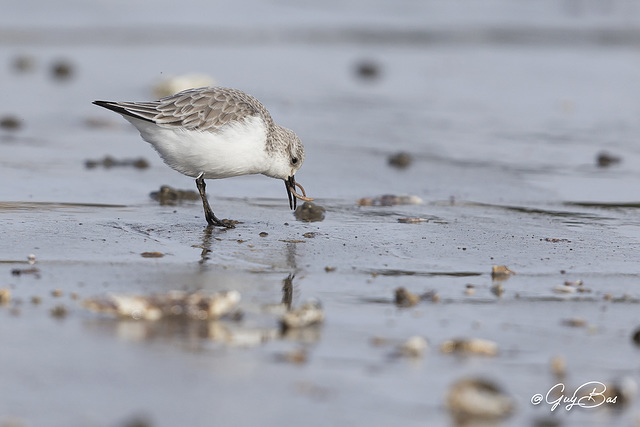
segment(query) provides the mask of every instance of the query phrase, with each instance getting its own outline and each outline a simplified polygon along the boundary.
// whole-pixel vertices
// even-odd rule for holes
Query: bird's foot
[[[224,228],[231,229],[235,228],[235,225],[239,223],[239,221],[226,219],[219,220],[213,213],[205,212],[206,219],[209,226],[219,226]]]

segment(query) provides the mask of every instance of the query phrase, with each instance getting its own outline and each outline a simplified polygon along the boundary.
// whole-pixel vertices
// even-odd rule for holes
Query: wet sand
[[[179,24],[153,39],[164,17],[139,18],[149,27],[144,32],[129,15],[123,35],[147,34],[134,41],[102,31],[110,23],[94,15],[85,27],[62,23],[50,41],[26,20],[1,37],[2,114],[17,117],[19,125],[0,128],[0,220],[4,226],[0,249],[0,288],[9,288],[12,299],[0,307],[2,384],[0,422],[27,426],[224,425],[455,425],[446,395],[460,378],[483,378],[498,386],[514,404],[510,416],[466,425],[632,425],[640,417],[637,394],[621,386],[617,404],[588,409],[530,403],[533,396],[563,382],[570,391],[587,382],[638,384],[637,345],[632,338],[637,327],[640,176],[637,171],[640,106],[638,99],[637,12],[623,30],[623,2],[614,2],[610,15],[588,9],[579,19],[563,8],[541,3],[530,17],[526,10],[505,11],[498,1],[467,23],[460,17],[453,28],[440,28],[455,15],[449,6],[440,6],[441,23],[424,7],[387,16],[381,3],[364,15],[364,30],[353,18],[314,17],[297,8],[290,20],[266,13],[267,22],[283,23],[276,31],[240,23],[241,6],[230,16],[245,32],[210,31],[198,19],[177,14]],[[306,161],[296,178],[325,210],[322,222],[300,222],[289,209],[282,183],[259,176],[208,182],[209,199],[217,216],[241,221],[234,230],[207,229],[198,199],[164,206],[149,196],[163,185],[195,191],[194,182],[167,167],[127,122],[90,104],[94,99],[143,100],[152,98],[152,84],[164,76],[196,71],[210,73],[221,85],[241,88],[261,99],[278,122],[295,130],[306,145]],[[234,290],[243,296],[234,315],[211,321],[121,319],[87,310],[82,301],[112,294],[155,296],[174,290],[210,293]],[[319,301],[325,316],[322,324],[283,333],[279,322],[288,307],[297,308],[309,300]],[[443,353],[441,344],[457,338],[491,340],[497,347],[497,355]],[[423,203],[387,206],[359,206],[359,200],[388,194],[417,196]],[[86,166],[87,160],[145,158],[149,168]],[[414,335],[424,337],[429,347],[414,358],[399,355],[398,346]],[[410,307],[397,307],[393,297],[399,287],[425,297]],[[64,79],[51,77],[51,66],[62,58],[72,67]],[[405,151],[412,161],[403,169],[389,164],[389,156]],[[503,279],[491,277],[493,265],[505,265],[517,274]],[[11,66],[19,56],[31,57],[34,68],[20,71]],[[622,161],[598,167],[597,155],[605,150]],[[398,23],[406,23],[407,32],[384,32]],[[192,18],[200,26],[182,32]],[[532,20],[519,32],[512,24],[525,22]],[[598,38],[604,31],[621,37]]]

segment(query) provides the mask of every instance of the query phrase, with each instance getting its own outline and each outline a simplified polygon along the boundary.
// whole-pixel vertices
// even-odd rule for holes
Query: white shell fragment
[[[235,347],[254,347],[268,341],[274,340],[278,338],[278,330],[274,328],[270,329],[253,328],[233,327],[226,325],[222,322],[208,322],[208,336],[211,340],[223,343]]]
[[[164,98],[187,89],[212,86],[216,85],[215,79],[205,74],[192,73],[176,76],[168,77],[155,84],[153,91],[156,98]]]
[[[583,280],[576,280],[574,281],[565,281],[564,284],[556,286],[553,289],[554,292],[559,293],[572,293],[581,292],[588,293],[592,290],[583,286]]]
[[[442,343],[440,348],[443,353],[454,353],[475,355],[496,356],[498,353],[498,344],[490,340],[475,338],[470,339],[458,339],[448,340]]]
[[[174,317],[198,320],[212,320],[221,317],[237,305],[241,298],[240,293],[236,291],[229,291],[217,293],[213,295],[206,295],[198,292],[188,293],[181,291],[172,291],[168,293],[146,296],[112,294],[102,298],[88,299],[83,304],[87,309],[97,312],[112,314],[124,318],[132,318],[138,320],[157,320],[164,317]]]
[[[423,356],[425,352],[428,348],[428,344],[424,337],[418,336],[412,336],[399,346],[398,350],[398,354],[405,357],[414,358],[419,358]]]
[[[568,286],[563,284],[563,285],[554,286],[553,291],[557,293],[573,293],[577,292],[577,288],[572,286]]]
[[[497,385],[485,379],[467,378],[458,381],[451,386],[448,392],[446,404],[452,416],[457,420],[461,422],[473,420],[476,421],[481,419],[488,420],[495,420],[506,417],[513,412],[515,405],[513,399],[502,391]]]
[[[320,303],[316,301],[312,301],[306,303],[299,308],[288,311],[281,317],[281,324],[283,331],[292,328],[303,328],[312,325],[321,323],[324,319],[324,314]]]

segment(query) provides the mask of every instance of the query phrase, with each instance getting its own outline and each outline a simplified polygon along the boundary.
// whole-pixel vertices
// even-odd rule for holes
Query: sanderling
[[[218,179],[250,174],[260,174],[284,180],[291,210],[296,208],[296,199],[310,201],[301,185],[295,182],[294,175],[302,165],[305,155],[302,143],[293,131],[275,124],[269,112],[255,97],[238,90],[219,87],[205,87],[186,90],[157,101],[147,102],[122,102],[94,101],[95,104],[119,113],[139,130],[142,138],[153,146],[167,165],[185,175],[195,178],[208,224],[233,228],[233,223],[228,220],[219,220],[212,211],[205,194],[205,179]],[[302,192],[302,196],[296,192],[296,185]]]

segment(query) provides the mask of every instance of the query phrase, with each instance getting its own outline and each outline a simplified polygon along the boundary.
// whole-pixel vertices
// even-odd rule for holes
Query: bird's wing
[[[168,127],[178,127],[195,130],[206,131],[215,131],[224,125],[232,121],[239,121],[247,117],[268,114],[262,105],[253,97],[243,92],[231,88],[206,88],[190,89],[154,102],[128,102],[108,103],[97,100],[97,104],[123,114],[149,121]],[[263,117],[266,121],[271,118]]]

